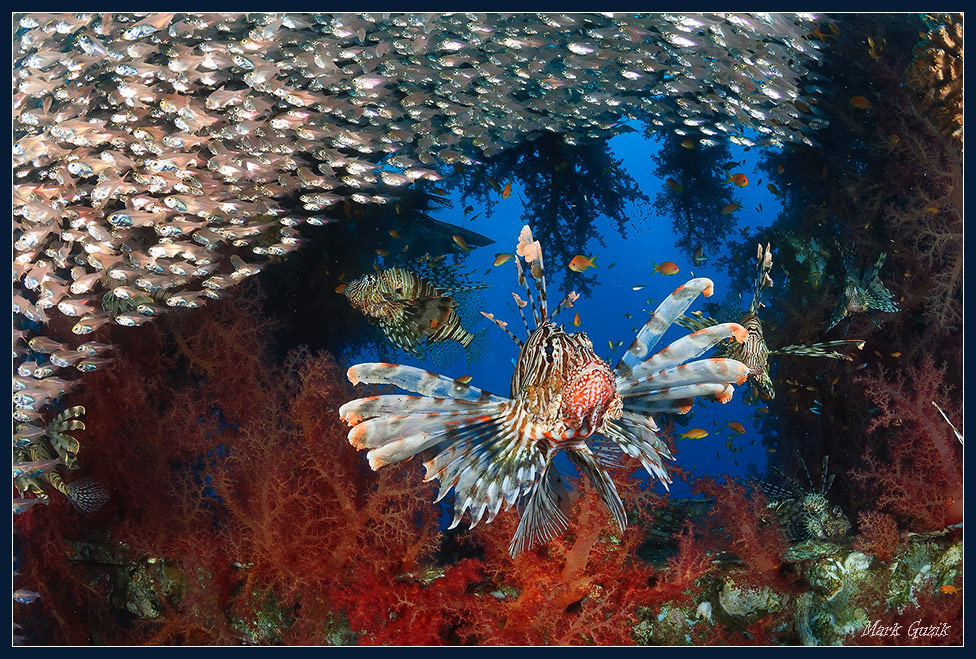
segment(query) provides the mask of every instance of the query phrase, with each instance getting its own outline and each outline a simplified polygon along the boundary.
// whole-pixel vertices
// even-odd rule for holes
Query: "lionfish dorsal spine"
[[[772,286],[772,281],[769,277],[769,273],[772,267],[772,257],[769,242],[764,249],[760,242],[757,251],[757,274],[755,282],[754,295],[748,311],[752,314],[757,314],[760,307],[762,289],[767,286]]]

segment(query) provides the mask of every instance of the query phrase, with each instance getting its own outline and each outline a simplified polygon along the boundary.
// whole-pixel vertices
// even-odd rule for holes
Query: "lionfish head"
[[[512,396],[522,396],[529,401],[537,418],[546,419],[558,433],[566,433],[577,438],[586,437],[603,426],[606,419],[620,417],[622,405],[612,368],[594,352],[592,344],[585,333],[567,333],[562,326],[548,323],[533,331],[520,352],[512,382]]]
[[[365,306],[367,293],[378,284],[378,276],[374,273],[365,275],[349,283],[342,292],[352,305],[358,309],[362,309]]]

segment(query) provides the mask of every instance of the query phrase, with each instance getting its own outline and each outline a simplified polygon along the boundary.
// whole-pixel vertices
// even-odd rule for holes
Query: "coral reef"
[[[863,451],[862,467],[851,471],[851,477],[858,486],[869,489],[878,510],[889,513],[908,528],[917,531],[936,531],[963,521],[962,448],[951,429],[932,405],[932,401],[953,401],[954,395],[945,385],[946,367],[938,368],[930,356],[924,356],[919,365],[902,369],[897,382],[885,368],[856,379],[858,385],[879,409],[866,427],[873,442]],[[962,416],[954,401],[946,410],[949,415]]]
[[[915,58],[907,73],[908,86],[921,97],[919,104],[945,134],[951,137],[955,145],[961,150],[963,141],[963,17],[959,15],[934,16],[935,25],[924,35],[923,41],[915,48]]]

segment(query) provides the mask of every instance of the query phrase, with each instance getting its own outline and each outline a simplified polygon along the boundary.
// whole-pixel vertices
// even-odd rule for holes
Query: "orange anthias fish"
[[[744,187],[748,185],[749,181],[745,174],[740,172],[741,173],[731,174],[727,173],[728,179],[727,177],[726,183],[730,182],[734,183],[737,187]]]
[[[500,253],[496,255],[492,266],[498,266],[502,265],[507,262],[513,257],[513,253]]]
[[[742,208],[741,204],[737,202],[732,203],[728,204],[722,208],[721,213],[726,215],[734,212]]]
[[[510,180],[502,190],[501,195],[503,199],[508,198],[511,194],[512,188],[512,184]]]
[[[943,594],[952,595],[958,594],[961,590],[961,588],[958,588],[951,584],[947,584],[940,587],[939,589]]]
[[[684,187],[679,184],[674,178],[670,177],[666,179],[666,184],[672,189],[679,192],[683,191]]]
[[[733,422],[727,422],[725,427],[728,427],[737,433],[744,434],[746,431],[744,427],[741,423],[732,421]]]
[[[691,139],[685,139],[680,144],[682,147],[690,150],[695,148],[695,141]]]
[[[870,100],[863,96],[852,96],[849,101],[850,106],[859,109],[866,110],[872,107]]]
[[[674,262],[669,261],[659,264],[655,264],[655,267],[651,274],[658,273],[669,276],[677,274],[679,271],[679,267]]]
[[[470,252],[470,249],[463,237],[458,234],[454,234],[452,238],[455,244],[461,249],[466,252]]]
[[[579,327],[581,324],[579,313],[577,312],[574,317],[573,321],[572,322],[574,326]]]
[[[710,434],[706,430],[698,428],[696,428],[688,431],[679,435],[679,438],[695,440],[705,438]]]
[[[577,255],[569,262],[568,267],[575,272],[582,272],[591,267],[599,267],[595,265],[595,256],[588,258],[582,255]]]

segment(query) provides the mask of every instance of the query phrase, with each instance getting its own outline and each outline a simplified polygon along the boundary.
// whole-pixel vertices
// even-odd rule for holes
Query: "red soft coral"
[[[931,356],[925,355],[918,366],[906,368],[895,375],[880,367],[876,375],[863,376],[856,381],[880,410],[866,427],[874,445],[865,449],[863,458],[864,468],[851,471],[852,481],[874,494],[877,508],[889,513],[915,531],[939,530],[962,520],[963,502],[961,447],[952,430],[931,403],[937,401],[951,418],[959,418],[959,408],[945,386],[946,368],[936,368]]]
[[[879,559],[885,562],[890,561],[894,555],[900,542],[900,534],[895,520],[889,515],[875,511],[864,511],[859,513],[858,520],[859,534],[854,544],[855,550],[873,554]]]

